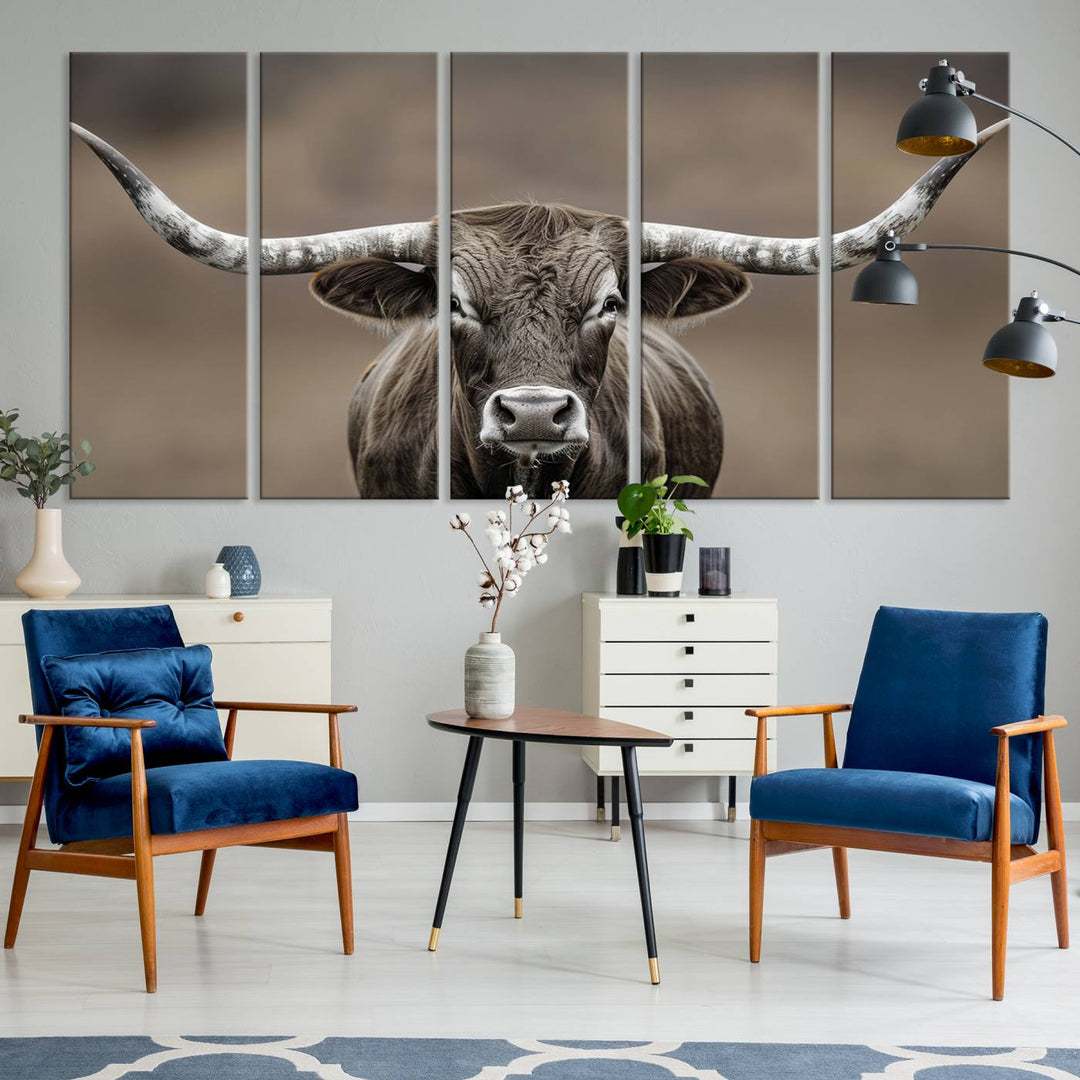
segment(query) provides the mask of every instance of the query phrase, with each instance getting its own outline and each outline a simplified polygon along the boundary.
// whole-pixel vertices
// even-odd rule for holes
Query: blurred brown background
[[[642,57],[642,219],[769,236],[806,237],[818,233],[818,63],[816,53],[652,53]],[[812,498],[818,495],[818,278],[755,275],[752,293],[738,306],[679,336],[680,343],[693,354],[711,379],[724,419],[726,449],[715,496],[733,498]]]
[[[627,211],[627,55],[623,53],[455,53],[452,58],[452,181],[454,210],[515,201],[564,202],[587,209],[625,215]]]
[[[92,442],[97,471],[71,488],[72,497],[243,497],[246,493],[246,277],[206,268],[170,248],[143,222],[111,174],[82,142],[71,135],[70,310],[71,432]],[[207,224],[242,235],[246,232],[245,56],[241,54],[72,53],[70,60],[70,118],[116,147],[192,215]]]
[[[916,307],[855,304],[849,301],[856,268],[835,274],[833,282],[833,496],[841,498],[1008,498],[1008,379],[981,367],[982,350],[989,336],[1009,319],[1008,259],[999,255],[961,252],[928,252],[905,254],[905,261],[919,278],[920,302]],[[905,110],[919,95],[917,83],[940,58],[939,53],[864,53],[833,56],[833,229],[840,232],[873,216],[920,176],[936,159],[908,156],[895,148],[896,128]],[[966,165],[910,240],[1008,246],[1008,133],[1001,133]],[[998,100],[1008,100],[1008,53],[969,53],[948,58],[977,83],[980,92]],[[980,128],[1001,119],[1002,112],[969,99]]]
[[[434,54],[354,53],[263,54],[261,58],[261,217],[263,237],[302,235],[388,223],[431,219],[436,213],[436,59]],[[320,304],[308,293],[309,274],[261,278],[261,493],[263,497],[355,498],[357,494],[347,443],[348,406],[358,377],[386,345],[386,340]]]

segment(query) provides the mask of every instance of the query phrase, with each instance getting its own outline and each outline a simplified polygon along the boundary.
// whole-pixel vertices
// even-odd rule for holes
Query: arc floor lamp
[[[922,156],[950,156],[969,152],[976,147],[977,122],[962,98],[973,97],[1026,121],[1043,130],[1080,156],[1080,149],[1051,128],[1027,114],[977,92],[976,85],[943,58],[919,84],[924,95],[908,108],[898,126],[896,145],[901,151]],[[1043,378],[1055,375],[1057,367],[1057,348],[1054,338],[1045,328],[1044,323],[1067,322],[1080,325],[1080,320],[1068,318],[1065,312],[1053,309],[1034,292],[1022,298],[1013,313],[1013,321],[994,333],[984,350],[983,363],[989,369],[1017,377]],[[918,303],[917,278],[901,259],[902,251],[950,250],[990,252],[1028,258],[1051,264],[1080,276],[1078,269],[1060,261],[1031,252],[977,245],[906,243],[891,233],[880,240],[876,258],[857,275],[851,298],[858,302],[911,305]]]

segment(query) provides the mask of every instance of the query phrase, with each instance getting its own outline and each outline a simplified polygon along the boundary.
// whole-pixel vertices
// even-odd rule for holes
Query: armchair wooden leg
[[[136,873],[136,882],[146,990],[149,994],[157,991],[157,978],[154,881],[148,798],[140,730],[132,730],[132,789],[134,856]]]
[[[992,995],[994,1000],[1003,1000],[1004,996],[1009,897],[1011,878],[1011,832],[1009,760],[1009,739],[998,738],[997,773],[992,841],[991,875],[992,879]]]
[[[839,908],[841,919],[850,919],[850,906],[847,849],[843,848],[833,848],[832,852]]]
[[[19,846],[16,859],[4,941],[4,949],[11,949],[15,945],[29,879],[30,870],[27,864],[27,853],[35,846],[43,805],[45,776],[54,728],[47,726],[43,731],[33,778]]]
[[[202,852],[194,915],[200,918],[204,913],[217,853],[217,849],[209,849]]]
[[[1050,850],[1056,850],[1060,858],[1060,869],[1050,875],[1058,943],[1061,949],[1069,948],[1068,906],[1065,841],[1060,787],[1053,730],[1048,730],[1043,736],[1045,795],[1047,822],[1048,844]]]
[[[338,826],[334,834],[334,853],[343,947],[345,955],[352,955],[354,951],[354,922],[351,859],[347,813],[338,815]]]
[[[757,964],[760,960],[762,929],[765,867],[766,854],[762,823],[756,820],[751,822],[750,839],[749,906],[750,910],[749,944],[750,961]]]

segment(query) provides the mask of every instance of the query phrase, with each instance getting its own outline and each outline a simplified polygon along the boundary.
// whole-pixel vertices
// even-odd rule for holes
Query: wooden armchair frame
[[[18,722],[43,727],[16,863],[4,943],[4,948],[14,948],[31,870],[38,870],[128,879],[136,882],[146,989],[149,994],[157,990],[157,974],[153,862],[154,856],[193,851],[203,851],[194,914],[200,917],[204,912],[217,850],[222,847],[248,845],[330,852],[334,854],[344,954],[354,952],[354,934],[351,867],[347,813],[342,813],[158,835],[151,832],[142,731],[156,726],[155,720],[21,715]],[[46,777],[55,728],[77,726],[129,729],[131,740],[133,836],[62,844],[58,850],[39,849],[36,842],[43,807]],[[238,713],[250,711],[326,715],[329,722],[329,764],[341,769],[340,714],[358,711],[355,705],[332,705],[214,701],[215,709],[228,712],[224,738],[227,757],[232,758]]]
[[[1066,718],[1054,715],[996,726],[987,733],[998,739],[994,818],[991,841],[975,841],[789,822],[752,820],[750,838],[750,912],[749,945],[751,963],[760,961],[763,910],[765,863],[767,857],[831,846],[841,918],[850,918],[850,906],[846,848],[853,848],[959,859],[991,863],[992,949],[992,990],[994,1001],[1004,998],[1009,893],[1011,884],[1050,874],[1058,944],[1063,950],[1069,946],[1065,844],[1060,790],[1053,731],[1067,726]],[[1011,844],[1010,777],[1009,737],[1042,733],[1044,781],[1048,850],[1039,853],[1033,846]],[[767,773],[767,724],[769,717],[821,715],[823,724],[825,767],[838,768],[832,715],[852,709],[850,703],[747,709],[745,714],[758,718],[754,777]]]

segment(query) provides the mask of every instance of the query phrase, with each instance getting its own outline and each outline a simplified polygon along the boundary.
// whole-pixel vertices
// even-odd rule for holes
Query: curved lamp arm
[[[966,91],[963,82],[957,83],[959,93],[963,96],[971,96],[1028,122],[1039,128],[1059,141],[1075,153],[1080,155],[1080,148],[1046,125],[1033,117],[1017,109],[988,97],[975,91],[973,83],[970,91]]]
[[[1035,253],[1016,249],[1009,249],[991,246],[959,244],[921,243],[901,243],[896,244],[895,248],[886,250],[914,251],[941,250],[977,251],[1004,254],[1028,258],[1050,264],[1058,267],[1076,275],[1080,277],[1080,269],[1055,259]]]

